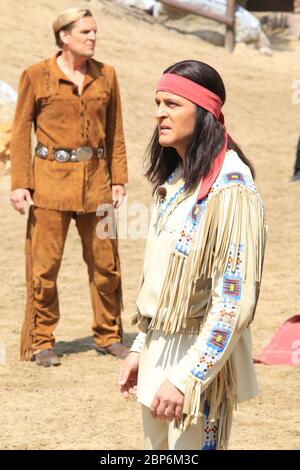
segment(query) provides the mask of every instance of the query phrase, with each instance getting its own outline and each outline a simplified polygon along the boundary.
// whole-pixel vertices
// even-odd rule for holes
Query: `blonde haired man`
[[[100,352],[113,354],[118,357],[126,357],[128,350],[122,345],[121,302],[121,285],[119,259],[116,239],[96,237],[96,227],[100,219],[95,212],[101,203],[113,203],[116,208],[121,204],[125,194],[124,185],[127,181],[127,164],[122,122],[119,88],[114,68],[93,59],[97,30],[96,22],[90,11],[74,8],[62,12],[53,25],[56,42],[60,50],[54,57],[28,67],[21,76],[11,144],[12,176],[11,205],[24,215],[26,202],[30,205],[26,241],[27,301],[21,341],[21,360],[34,359],[39,366],[59,365],[60,361],[53,348],[55,343],[53,333],[59,319],[59,309],[56,281],[60,266],[69,224],[74,218],[82,243],[84,260],[87,264],[94,317],[93,330],[96,346]],[[38,141],[32,165],[30,136],[33,123]],[[73,284],[69,289],[77,289]]]

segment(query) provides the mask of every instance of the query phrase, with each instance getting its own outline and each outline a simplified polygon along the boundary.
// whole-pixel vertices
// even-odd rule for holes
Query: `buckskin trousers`
[[[59,305],[57,287],[57,278],[61,263],[66,238],[71,219],[75,218],[77,229],[81,239],[84,260],[87,264],[94,321],[92,327],[96,345],[101,347],[105,347],[115,342],[121,341],[122,336],[121,307],[122,300],[120,266],[116,239],[101,239],[97,237],[96,228],[100,218],[94,213],[78,214],[73,212],[50,210],[32,206],[29,212],[25,247],[26,265],[27,297],[24,321],[21,336],[21,360],[30,360],[33,354],[45,349],[53,347],[55,342],[53,334],[59,320]],[[74,285],[68,287],[74,289]]]

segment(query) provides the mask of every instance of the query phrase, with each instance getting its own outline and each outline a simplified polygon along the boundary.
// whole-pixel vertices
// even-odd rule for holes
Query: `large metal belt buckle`
[[[78,160],[79,161],[87,161],[91,159],[93,155],[93,150],[91,147],[87,146],[82,146],[76,149],[76,156]]]
[[[57,161],[63,163],[63,162],[67,162],[70,158],[70,153],[68,151],[64,150],[56,150],[54,156]]]

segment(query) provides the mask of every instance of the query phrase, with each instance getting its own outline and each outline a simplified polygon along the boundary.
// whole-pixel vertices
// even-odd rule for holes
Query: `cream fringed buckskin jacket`
[[[159,329],[166,334],[174,334],[188,329],[190,325],[198,325],[196,341],[168,375],[169,380],[185,394],[181,429],[186,429],[203,411],[203,393],[210,401],[210,417],[220,419],[224,413],[224,400],[229,400],[232,407],[238,402],[247,400],[257,395],[258,389],[252,357],[251,335],[249,326],[253,319],[258,298],[261,279],[266,233],[263,205],[254,185],[250,170],[231,149],[226,154],[223,166],[207,197],[197,204],[195,202],[198,191],[189,196],[184,193],[180,165],[164,185],[168,193],[164,200],[156,199],[152,216],[146,249],[142,284],[137,299],[138,314],[134,317],[133,322],[139,322],[140,331],[131,350],[139,352],[143,349],[147,330]]]

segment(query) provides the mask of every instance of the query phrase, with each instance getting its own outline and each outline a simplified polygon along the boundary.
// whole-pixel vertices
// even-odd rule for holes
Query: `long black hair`
[[[224,129],[222,123],[215,118],[211,113],[196,104],[196,120],[194,130],[186,146],[186,153],[183,162],[183,178],[185,182],[185,191],[189,192],[195,190],[201,179],[209,174],[214,160],[224,144]],[[154,185],[154,191],[160,185],[164,183],[170,174],[174,171],[178,164],[180,158],[176,150],[171,147],[162,147],[159,143],[159,137],[158,128],[156,127],[146,152],[146,176],[150,182]],[[163,73],[173,73],[184,77],[206,88],[220,97],[224,105],[226,98],[225,86],[222,79],[217,71],[209,65],[199,61],[193,60],[186,60],[177,63],[167,68]],[[235,150],[243,162],[249,167],[254,178],[255,174],[254,167],[244,154],[238,145],[229,136],[228,141],[228,149]]]

